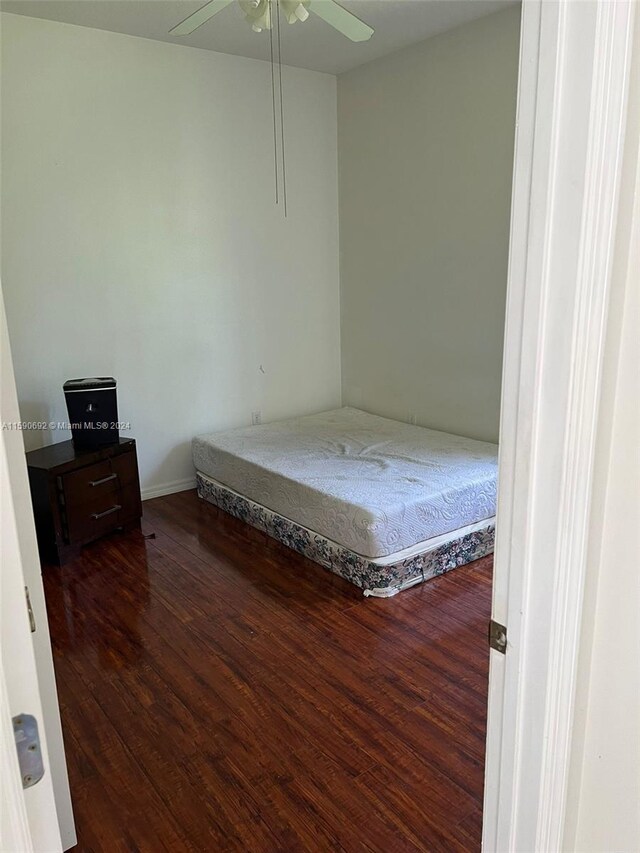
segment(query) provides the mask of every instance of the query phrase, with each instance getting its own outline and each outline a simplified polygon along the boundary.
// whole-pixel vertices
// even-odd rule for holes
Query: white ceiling
[[[376,29],[369,42],[352,43],[315,15],[311,15],[308,21],[290,26],[285,24],[282,33],[282,62],[286,64],[334,74],[338,74],[469,21],[500,10],[516,0],[341,0],[341,4]],[[206,49],[260,59],[269,59],[269,33],[255,34],[244,20],[238,4],[234,2],[189,36],[180,38],[169,35],[168,30],[203,5],[206,0],[0,0],[0,9],[4,11]]]

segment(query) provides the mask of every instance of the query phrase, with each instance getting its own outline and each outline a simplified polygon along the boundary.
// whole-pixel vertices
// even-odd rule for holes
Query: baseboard
[[[141,496],[143,501],[195,488],[196,484],[195,477],[188,478],[154,486],[147,488],[141,490]]]

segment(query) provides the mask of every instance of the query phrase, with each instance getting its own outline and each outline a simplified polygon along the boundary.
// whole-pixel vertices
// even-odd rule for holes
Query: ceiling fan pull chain
[[[275,76],[274,63],[273,25],[269,26],[270,42],[270,54],[271,76],[272,100],[273,128],[274,154],[275,184],[275,203],[279,205],[278,168],[277,131],[276,106]],[[269,13],[271,24],[273,20],[272,9],[273,0],[269,0]]]
[[[287,217],[287,199],[286,176],[285,151],[284,116],[283,101],[282,66],[281,41],[280,16],[280,0],[276,0],[277,41],[278,51],[279,92],[280,98],[280,119],[281,141],[282,167],[283,200],[284,206],[284,216]]]

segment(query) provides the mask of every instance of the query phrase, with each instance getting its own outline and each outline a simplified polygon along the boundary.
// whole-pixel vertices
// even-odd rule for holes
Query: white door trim
[[[36,620],[36,631],[32,630],[25,591],[28,586],[32,605],[43,592],[34,530],[23,523],[26,517],[33,526],[22,437],[16,430],[1,428],[0,437],[0,689],[0,735],[2,742],[0,753],[3,805],[7,802],[7,811],[0,809],[0,849],[15,852],[32,849],[52,853],[63,850],[56,799],[56,786],[68,795],[66,763],[55,772],[52,756],[63,749],[55,684],[48,695],[47,673],[54,680],[46,612],[33,610]],[[37,782],[23,789],[18,765],[12,717],[30,714],[36,719],[44,774]],[[0,288],[0,413],[3,426],[19,420],[19,411],[2,296]],[[28,563],[30,549],[36,556]]]
[[[627,104],[634,1],[524,0],[505,343],[493,618],[508,627],[507,655],[491,652],[483,846],[484,851],[559,851],[562,844],[581,619],[598,403]]]
[[[1,532],[0,539],[0,631],[2,666],[7,691],[6,696],[11,715],[30,713],[37,719],[45,774],[39,782],[24,790],[23,795],[34,849],[45,850],[68,849],[76,844],[76,838],[50,641],[40,562],[31,502],[22,434],[11,428],[3,428],[0,437]],[[3,425],[20,421],[20,416],[1,286],[0,289],[0,410]],[[35,629],[31,630],[24,587],[28,587]],[[11,771],[6,761],[1,768],[3,774]]]

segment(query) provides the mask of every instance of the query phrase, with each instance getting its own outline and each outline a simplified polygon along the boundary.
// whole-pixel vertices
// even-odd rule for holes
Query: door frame
[[[0,412],[2,419],[0,442],[0,706],[0,779],[7,808],[2,811],[2,844],[12,850],[65,851],[77,843],[70,794],[48,624],[22,435],[12,424],[19,424],[20,415],[2,293],[0,285]],[[24,789],[18,767],[15,739],[11,718],[24,714],[33,715],[37,722],[44,774],[38,782]],[[29,602],[25,593],[28,588]]]
[[[597,418],[628,99],[634,16],[634,0],[556,0],[523,0],[500,435],[499,484],[492,619],[507,627],[507,653],[491,650],[483,836],[483,851],[560,851],[563,843],[590,515]]]

